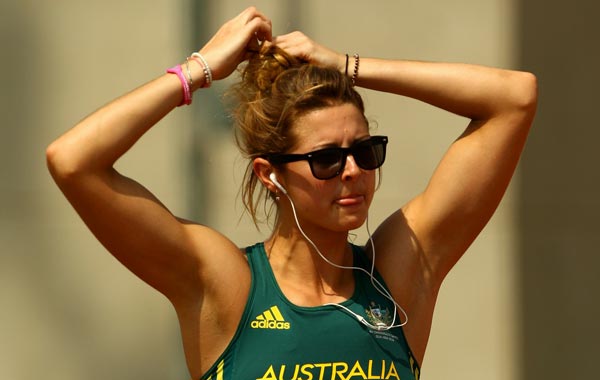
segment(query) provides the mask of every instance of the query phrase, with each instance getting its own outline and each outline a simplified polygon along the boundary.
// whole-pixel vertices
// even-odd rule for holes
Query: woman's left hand
[[[299,31],[296,31],[291,33],[274,37],[271,42],[291,55],[303,61],[322,66],[334,68],[344,73],[346,62],[345,55],[336,52],[317,43]]]

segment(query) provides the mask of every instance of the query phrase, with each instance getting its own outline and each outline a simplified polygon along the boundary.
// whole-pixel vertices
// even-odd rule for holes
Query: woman
[[[430,330],[433,310],[441,282],[488,221],[503,195],[516,166],[534,116],[536,104],[536,79],[530,74],[471,65],[383,60],[340,54],[319,45],[297,32],[272,38],[270,20],[252,7],[223,25],[200,51],[169,72],[93,113],[47,147],[47,162],[55,181],[90,229],[106,248],[130,270],[166,296],[174,304],[180,323],[188,368],[193,379],[249,379],[374,378],[418,378]],[[245,204],[255,220],[260,203],[269,198],[276,202],[277,218],[272,235],[264,242],[243,250],[213,229],[175,217],[146,188],[117,172],[112,165],[153,125],[179,105],[190,103],[193,92],[229,76],[244,60],[249,60],[239,85],[233,91],[239,103],[234,110],[240,147],[250,160],[243,190]],[[376,185],[376,170],[384,163],[387,137],[370,135],[361,100],[352,85],[414,98],[471,119],[464,133],[451,145],[422,193],[392,213],[375,231],[364,248],[348,244],[348,231],[364,224]]]

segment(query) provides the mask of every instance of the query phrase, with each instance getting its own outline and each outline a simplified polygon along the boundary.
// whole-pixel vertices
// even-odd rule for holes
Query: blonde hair
[[[297,143],[293,130],[294,123],[304,115],[315,110],[347,103],[353,104],[364,114],[364,107],[362,99],[352,85],[350,78],[335,69],[304,63],[271,44],[263,44],[259,52],[253,53],[241,73],[241,81],[230,88],[227,94],[229,99],[234,101],[231,112],[236,128],[235,139],[240,151],[248,160],[241,190],[242,201],[257,227],[259,219],[257,213],[259,202],[263,203],[266,218],[270,213],[269,200],[272,196],[265,187],[259,185],[259,181],[253,170],[252,161],[258,157],[265,157],[271,154],[289,151]]]

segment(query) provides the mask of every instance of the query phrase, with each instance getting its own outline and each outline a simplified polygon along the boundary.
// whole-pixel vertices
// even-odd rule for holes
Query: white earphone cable
[[[320,251],[316,245],[306,234],[300,225],[295,206],[291,198],[283,188],[280,188],[289,201],[291,206],[294,218],[297,226],[301,234],[311,245],[323,260],[335,267],[342,269],[358,270],[364,272],[370,277],[373,287],[381,294],[395,305],[392,321],[390,325],[379,326],[375,326],[366,321],[363,317],[353,312],[353,311],[342,305],[334,303],[330,303],[324,304],[340,308],[353,316],[363,324],[373,329],[381,331],[401,327],[407,324],[408,320],[408,316],[404,309],[397,303],[389,292],[374,276],[375,264],[375,248],[369,228],[368,219],[368,213],[366,223],[367,231],[372,250],[371,268],[370,272],[361,267],[349,266],[344,266],[334,263],[325,257]],[[395,325],[398,308],[404,316],[404,321]]]

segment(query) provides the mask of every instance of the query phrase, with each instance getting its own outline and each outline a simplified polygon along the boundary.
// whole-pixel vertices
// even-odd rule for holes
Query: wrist
[[[193,52],[189,60],[198,64],[194,66],[199,66],[202,71],[202,77],[201,75],[202,84],[198,88],[202,87],[207,88],[211,86],[213,79],[212,71],[208,64],[208,63],[202,54],[198,52]]]
[[[336,58],[334,66],[336,69],[342,73],[345,73],[346,61],[346,55],[344,54],[336,54]]]
[[[204,68],[202,64],[197,61],[191,57],[187,59],[187,63],[191,74],[192,82],[190,86],[191,91],[193,92],[201,88],[205,87],[206,80],[204,72]]]
[[[192,92],[190,87],[190,83],[191,79],[189,75],[189,70],[186,75],[187,66],[181,65],[177,65],[166,70],[167,73],[177,76],[180,81],[182,93],[181,101],[178,106],[186,105],[190,105],[192,101]]]
[[[354,87],[358,78],[358,73],[360,61],[359,54],[355,54],[351,55],[349,54],[345,54],[344,59],[344,68],[342,71],[346,77],[350,78]]]
[[[175,75],[180,81],[182,92],[182,99],[179,106],[191,104],[194,91],[200,88],[205,88],[210,87],[212,80],[212,73],[207,62],[200,53],[195,52],[191,56],[186,58],[186,61],[171,68],[167,69],[167,73]]]

